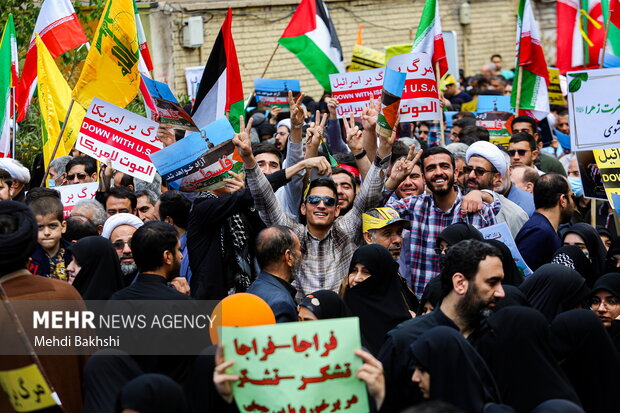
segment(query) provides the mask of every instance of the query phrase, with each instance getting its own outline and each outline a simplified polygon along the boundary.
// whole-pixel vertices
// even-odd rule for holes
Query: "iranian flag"
[[[556,23],[557,34],[556,47],[557,52],[556,65],[562,74],[572,70],[578,70],[586,68],[597,68],[599,64],[599,57],[603,46],[605,33],[603,19],[603,8],[600,0],[557,0],[556,5],[557,16]]]
[[[539,120],[545,117],[549,112],[548,88],[549,82],[548,70],[540,40],[541,36],[531,8],[531,0],[520,0],[517,27],[517,50],[516,73],[513,85],[517,85],[511,95],[511,105],[517,109],[517,97],[521,98],[518,103],[519,115],[529,115]]]
[[[11,89],[15,87],[17,82],[17,53],[16,36],[13,19],[13,15],[9,13],[9,17],[7,21],[0,40],[0,157],[7,157],[11,156],[11,132],[10,123],[11,119],[14,115],[13,110],[13,103],[11,95]]]
[[[228,114],[228,118],[235,131],[239,133],[239,116],[244,114],[244,95],[236,51],[231,31],[232,17],[232,9],[228,9],[227,14],[209,57],[203,73],[192,113],[192,117],[196,124],[201,129],[216,120]]]
[[[440,78],[448,71],[448,63],[443,39],[438,0],[426,0],[421,19],[412,48],[412,52],[416,53],[423,52],[432,56],[431,60],[434,68],[439,64],[439,71],[438,78]]]
[[[331,91],[331,87],[329,79],[329,74],[344,72],[342,48],[338,39],[335,28],[331,20],[327,9],[322,0],[302,0],[278,42],[284,47],[295,55],[317,80],[324,90]]]
[[[35,41],[35,33],[39,34],[54,59],[64,53],[88,42],[74,9],[70,0],[45,0],[42,5],[38,16],[27,53],[21,77],[17,90],[17,104],[18,116],[17,121],[23,121],[36,86],[37,74],[37,57]]]
[[[153,65],[145,34],[139,13],[136,2],[137,1],[133,0],[134,11],[140,52],[139,69],[140,73],[147,73],[153,70]]]

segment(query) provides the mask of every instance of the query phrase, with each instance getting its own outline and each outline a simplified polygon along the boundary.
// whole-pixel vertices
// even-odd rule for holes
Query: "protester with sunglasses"
[[[493,192],[496,188],[500,188],[505,181],[510,181],[508,173],[509,166],[506,158],[497,145],[484,141],[478,141],[470,145],[466,153],[467,166],[463,167],[463,172],[467,177],[465,182],[466,184],[465,193],[472,190],[483,190],[487,191],[499,199],[501,206],[501,210],[496,215],[497,223],[506,222],[513,236],[516,236],[520,229],[529,218],[527,213],[518,205],[504,196],[500,194]]]
[[[102,236],[110,240],[120,261],[121,270],[124,277],[125,285],[129,285],[135,277],[137,271],[137,267],[134,261],[131,248],[131,239],[136,230],[141,227],[144,223],[135,215],[127,213],[118,213],[107,219],[103,227]]]
[[[97,182],[97,171],[96,162],[93,158],[86,156],[78,156],[69,161],[66,167],[66,171],[67,175],[66,180],[66,184],[72,184],[93,182]]]
[[[235,135],[233,141],[244,162],[248,186],[253,196],[256,209],[261,213],[266,225],[284,225],[290,227],[300,240],[304,255],[298,277],[292,284],[297,290],[297,297],[301,300],[306,294],[322,289],[337,290],[343,277],[347,274],[348,265],[357,246],[361,241],[362,213],[376,204],[379,200],[383,183],[380,171],[386,172],[389,162],[396,131],[388,138],[381,137],[377,155],[366,177],[350,211],[341,217],[336,185],[330,178],[319,178],[311,181],[301,205],[301,214],[305,216],[307,223],[303,225],[289,218],[276,200],[271,186],[258,166],[252,153],[249,135],[252,121],[247,126],[241,117],[241,133]],[[319,174],[329,174],[332,170],[326,162],[324,167],[319,165]],[[323,133],[322,128],[313,128],[308,134]],[[357,134],[362,135],[358,129]]]

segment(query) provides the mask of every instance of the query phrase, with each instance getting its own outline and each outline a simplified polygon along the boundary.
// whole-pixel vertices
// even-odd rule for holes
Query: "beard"
[[[294,258],[294,264],[292,268],[291,269],[290,278],[289,282],[292,283],[297,277],[301,269],[301,258],[295,257]]]
[[[478,290],[474,283],[470,282],[468,290],[462,300],[457,304],[456,309],[457,313],[468,328],[475,328],[483,318],[489,317],[492,313],[492,308],[490,304],[497,301],[497,298],[493,297],[492,301],[486,302],[478,297]]]
[[[137,272],[137,265],[134,263],[120,263],[122,273],[126,276],[130,275],[136,272]]]
[[[563,224],[570,222],[572,218],[574,210],[574,208],[566,208],[561,211],[560,218],[560,223]]]
[[[445,173],[444,175],[436,177],[433,179],[444,178],[447,182],[447,186],[445,183],[442,185],[446,185],[446,187],[439,188],[435,183],[429,180],[426,181],[426,184],[432,193],[441,196],[450,193],[453,189],[455,178],[453,173],[450,177]]]

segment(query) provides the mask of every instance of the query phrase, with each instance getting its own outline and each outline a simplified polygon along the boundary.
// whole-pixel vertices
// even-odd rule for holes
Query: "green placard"
[[[282,412],[341,411],[367,413],[369,409],[365,384],[355,376],[363,361],[354,355],[354,351],[361,348],[359,321],[356,317],[318,321],[286,323],[275,325],[242,328],[222,327],[222,341],[225,359],[236,361],[227,373],[240,375],[241,379],[233,384],[235,400],[240,412]]]

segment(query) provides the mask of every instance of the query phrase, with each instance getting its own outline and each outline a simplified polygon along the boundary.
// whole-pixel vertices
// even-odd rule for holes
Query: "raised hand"
[[[329,97],[331,98],[327,98],[327,106],[329,114],[330,119],[334,120],[337,119],[337,114],[336,110],[339,103],[337,99],[333,98]]]
[[[232,171],[228,171],[232,178],[226,178],[222,180],[225,184],[224,188],[226,189],[227,193],[233,193],[245,189],[245,182],[242,174],[238,174]]]
[[[297,99],[293,99],[293,92],[289,90],[288,93],[288,98],[290,111],[291,127],[300,127],[303,125],[305,117],[305,113],[302,106],[302,102],[304,97],[304,93],[300,93]]]
[[[166,147],[176,142],[176,138],[174,128],[160,124],[158,128],[156,137],[161,141],[164,147]]]
[[[381,109],[381,105],[379,101],[375,101],[373,96],[370,97],[369,105],[363,109],[361,119],[364,130],[373,130],[376,126],[378,115]]]
[[[363,151],[362,134],[362,130],[360,130],[358,126],[355,125],[354,114],[350,113],[349,119],[343,116],[343,122],[345,130],[346,136],[346,142],[349,148],[354,155],[358,155]]]
[[[244,116],[240,114],[240,133],[235,133],[232,142],[236,147],[246,166],[253,166],[254,158],[252,152],[252,148],[250,138],[250,134],[252,126],[253,120],[251,117],[247,125],[245,123]]]
[[[304,168],[309,169],[316,168],[319,175],[331,175],[332,169],[331,171],[331,166],[328,160],[323,156],[316,156],[318,157],[309,158],[302,161]]]
[[[223,350],[221,346],[218,346],[216,352],[216,365],[213,376],[213,380],[216,390],[225,401],[230,404],[233,400],[233,393],[232,382],[239,380],[239,375],[226,374],[226,370],[234,364],[234,360],[224,361],[223,356]]]
[[[319,146],[324,137],[324,129],[327,119],[327,114],[320,115],[322,114],[317,110],[315,116],[315,122],[312,122],[306,132],[307,145],[309,145],[313,148]]]

